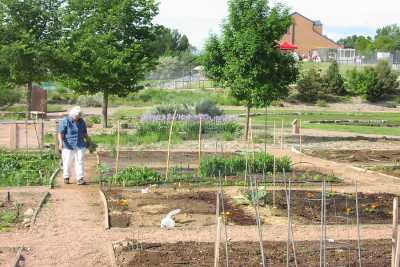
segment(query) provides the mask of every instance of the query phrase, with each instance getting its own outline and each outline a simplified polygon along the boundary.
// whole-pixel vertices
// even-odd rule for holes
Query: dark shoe
[[[69,179],[70,178],[64,178],[64,184],[70,184]]]
[[[85,179],[80,179],[77,181],[77,185],[85,185],[86,184],[84,180]]]

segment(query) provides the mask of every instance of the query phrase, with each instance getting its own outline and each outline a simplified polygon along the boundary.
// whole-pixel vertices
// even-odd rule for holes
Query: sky
[[[292,12],[296,11],[313,20],[320,20],[324,26],[324,34],[335,40],[354,34],[374,36],[377,28],[391,24],[400,24],[400,1],[398,0],[293,0],[270,0],[271,5],[278,2],[288,5]],[[159,0],[160,4],[159,14],[156,19],[156,23],[164,25],[170,28],[177,29],[183,34],[187,35],[192,45],[196,46],[200,50],[202,49],[205,41],[210,33],[220,33],[221,23],[228,13],[228,7],[227,0]]]

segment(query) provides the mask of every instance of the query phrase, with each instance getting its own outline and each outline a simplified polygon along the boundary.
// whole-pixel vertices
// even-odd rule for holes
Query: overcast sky
[[[373,35],[378,27],[395,23],[400,24],[400,0],[322,0],[281,0],[283,1],[272,0],[271,3],[281,2],[289,6],[292,11],[296,11],[313,20],[320,20],[324,25],[324,33],[334,40],[353,34]],[[210,33],[219,33],[222,20],[227,16],[227,0],[159,0],[160,4],[160,11],[158,16],[156,22],[171,28],[177,29],[188,36],[191,43],[201,50],[204,43]]]

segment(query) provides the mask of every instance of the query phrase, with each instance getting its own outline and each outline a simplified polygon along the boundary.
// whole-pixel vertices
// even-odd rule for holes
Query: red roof
[[[281,44],[280,43],[279,48],[282,50],[294,50],[298,48],[296,45],[291,44],[287,42],[285,42]]]

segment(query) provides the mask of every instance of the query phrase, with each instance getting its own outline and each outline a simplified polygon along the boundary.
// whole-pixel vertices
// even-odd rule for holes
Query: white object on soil
[[[144,194],[146,194],[150,192],[150,189],[148,188],[143,188],[145,189],[141,189],[141,193]]]
[[[161,228],[164,229],[169,229],[174,228],[176,224],[175,223],[175,216],[181,212],[181,209],[176,209],[167,214],[167,216],[162,219],[161,224]]]
[[[30,208],[28,209],[24,212],[24,217],[32,217],[34,213],[34,210]]]

